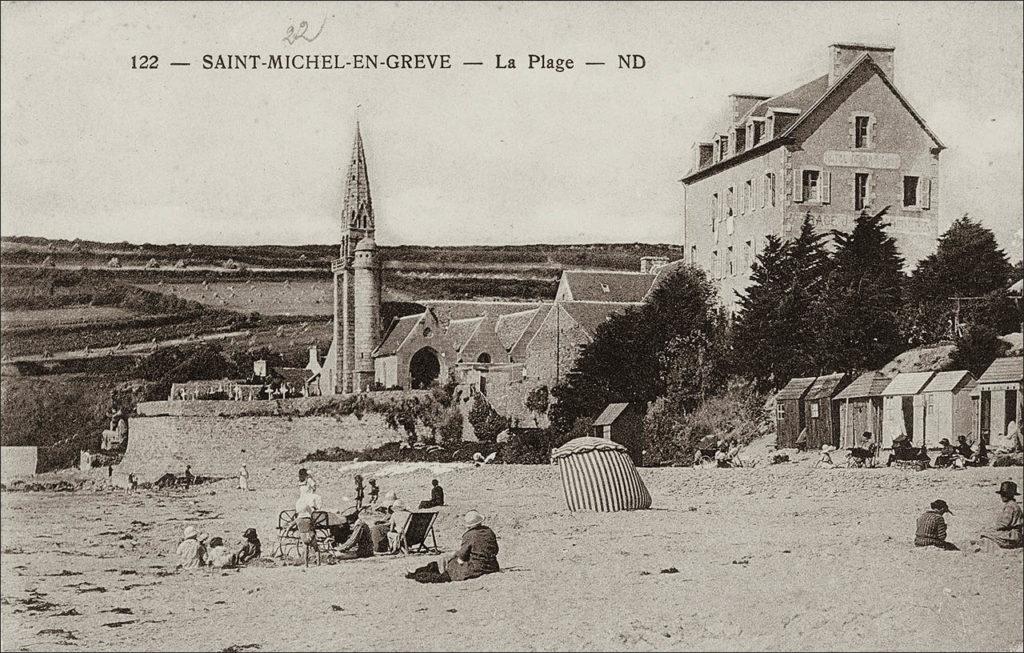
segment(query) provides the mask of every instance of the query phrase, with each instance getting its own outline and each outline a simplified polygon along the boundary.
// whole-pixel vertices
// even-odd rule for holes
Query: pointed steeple
[[[352,229],[370,233],[361,235],[372,235],[374,228],[374,218],[364,149],[358,121],[357,120],[355,138],[350,163],[346,180],[346,190],[343,203],[342,215],[343,221],[343,233],[349,233]]]

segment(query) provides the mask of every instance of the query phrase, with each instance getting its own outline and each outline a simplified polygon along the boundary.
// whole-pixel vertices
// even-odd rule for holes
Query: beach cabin
[[[995,449],[1012,446],[1013,432],[1019,433],[1022,411],[1022,380],[1024,376],[1024,357],[1007,357],[996,359],[977,381],[973,393],[978,399],[978,415],[975,421],[975,431],[977,438],[985,442],[991,448]]]
[[[935,372],[898,373],[882,393],[883,407],[882,448],[891,448],[893,439],[902,434],[908,434],[914,446],[921,446],[925,432],[925,397],[920,393],[936,373]],[[937,444],[937,438],[934,442],[928,441],[929,445]]]
[[[624,446],[636,466],[642,465],[643,443],[642,428],[644,412],[641,408],[641,404],[619,403],[614,403],[608,405],[593,424],[593,433],[594,437],[612,441]]]
[[[970,441],[974,441],[976,437],[973,431],[973,409],[971,393],[975,385],[975,379],[969,371],[949,371],[936,373],[923,390],[926,405],[925,416],[925,432],[929,446],[936,446],[939,440],[946,438],[955,445],[959,436],[965,436]]]
[[[838,407],[834,405],[832,400],[847,383],[847,375],[843,373],[837,373],[817,377],[807,392],[804,399],[805,409],[805,418],[808,434],[807,449],[820,449],[822,445],[839,446],[839,422]]]
[[[791,379],[787,385],[780,390],[776,397],[776,408],[777,448],[795,448],[797,439],[801,431],[805,426],[804,399],[816,377],[799,377]]]
[[[892,380],[880,372],[875,371],[862,374],[835,396],[832,402],[838,406],[840,430],[840,445],[843,449],[862,445],[861,435],[865,432],[870,432],[875,443],[881,442],[883,415],[883,402],[882,393]]]

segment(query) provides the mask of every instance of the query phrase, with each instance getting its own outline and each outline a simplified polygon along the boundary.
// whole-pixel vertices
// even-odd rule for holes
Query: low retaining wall
[[[0,482],[6,483],[15,478],[34,475],[37,469],[38,459],[38,450],[36,446],[5,446],[0,448]]]
[[[186,465],[191,465],[194,474],[206,476],[235,477],[241,464],[245,462],[254,481],[263,473],[279,466],[297,466],[302,458],[318,449],[340,447],[357,451],[404,439],[404,433],[390,429],[380,415],[371,413],[361,416],[297,416],[314,409],[329,398],[304,398],[273,401],[172,401],[139,403],[136,417],[131,418],[128,448],[118,471],[122,476],[134,472],[141,482],[152,482],[169,471],[181,475]]]

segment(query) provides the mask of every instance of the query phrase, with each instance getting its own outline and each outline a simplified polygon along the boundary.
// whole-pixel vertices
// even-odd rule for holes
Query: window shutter
[[[919,197],[919,202],[922,209],[930,209],[931,182],[930,178],[921,177],[919,180],[919,187],[918,191]]]
[[[823,171],[821,175],[821,198],[822,204],[829,204],[831,200],[831,173]]]
[[[872,174],[869,174],[868,179],[868,191],[866,201],[867,205],[873,208],[877,206],[876,195],[876,186],[875,179],[876,175]],[[902,187],[899,192],[902,194]],[[899,200],[902,201],[902,196]]]
[[[793,193],[793,201],[798,203],[803,201],[803,189],[802,185],[803,173],[803,168],[799,169],[792,170],[793,179],[792,183]]]
[[[866,142],[868,148],[874,148],[876,140],[877,121],[874,115],[870,115],[868,121],[868,130]]]
[[[856,146],[856,115],[851,115],[848,120],[850,126],[848,131],[849,135],[849,148],[853,150]]]

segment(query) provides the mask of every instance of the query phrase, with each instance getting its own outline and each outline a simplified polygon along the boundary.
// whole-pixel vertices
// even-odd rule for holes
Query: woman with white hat
[[[401,535],[408,521],[411,516],[411,512],[407,509],[404,502],[400,499],[396,499],[391,506],[392,512],[389,521],[387,534],[390,552],[394,553],[398,552],[401,542]]]
[[[205,562],[205,549],[199,542],[197,530],[190,525],[185,527],[183,534],[184,538],[179,544],[176,551],[179,561],[178,568],[185,569],[196,569],[201,567]]]
[[[470,510],[464,515],[464,522],[467,527],[460,548],[452,555],[442,557],[440,563],[434,562],[415,570],[411,570],[406,577],[425,583],[432,583],[467,580],[501,570],[496,557],[499,549],[495,533],[488,527],[483,525],[484,518],[478,511]]]

